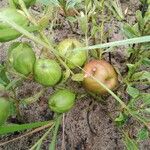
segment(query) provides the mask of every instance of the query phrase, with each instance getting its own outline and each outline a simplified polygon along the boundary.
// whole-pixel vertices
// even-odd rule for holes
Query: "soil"
[[[79,97],[75,106],[69,113],[65,114],[65,121],[64,119],[65,127],[65,142],[64,142],[66,150],[121,150],[125,149],[122,137],[122,133],[118,129],[112,120],[118,113],[114,113],[116,109],[116,104],[115,100],[111,96],[107,96],[102,99],[106,99],[104,104],[94,100],[92,96],[88,95],[83,97]],[[53,114],[48,108],[47,101],[49,94],[53,93],[54,89],[49,88],[36,104],[35,103],[25,108],[21,108],[21,113],[23,122],[26,123],[39,121],[43,121],[53,119]],[[42,136],[45,131],[40,132],[32,135],[21,139],[18,141],[12,142],[4,146],[0,147],[0,150],[27,150]],[[42,87],[32,81],[25,81],[19,88],[17,92],[19,98],[27,97],[35,93],[41,89]],[[125,69],[125,64],[124,64],[126,57],[125,47],[121,47],[116,49],[112,56],[112,64],[118,68],[122,75]],[[121,0],[122,7],[124,11],[128,6],[128,12],[125,19],[129,22],[134,22],[135,18],[135,10],[139,9],[139,5],[138,0]],[[56,43],[57,42],[67,37],[73,37],[82,38],[77,35],[72,33],[67,23],[65,21],[62,29],[56,29],[54,35]],[[122,24],[114,20],[108,26],[109,28],[112,24],[114,26],[114,30],[110,38],[110,41],[114,41],[119,40],[124,38],[120,30]],[[0,63],[4,62],[7,56],[6,55],[7,49],[11,42],[5,44],[0,44]],[[69,81],[66,86],[77,91],[81,93],[85,92],[81,85],[75,83],[71,81]],[[4,142],[19,136],[24,133],[16,133],[9,135],[0,137],[0,143]],[[150,150],[150,140],[148,140],[140,143],[140,150]],[[59,131],[58,141],[57,146],[58,150],[61,149],[62,141],[62,126]],[[122,98],[127,101],[128,97],[122,93],[124,87],[119,87],[117,91],[118,94],[121,93]],[[48,150],[48,145],[50,141],[50,136],[43,144],[41,150]],[[139,128],[139,124],[135,124],[132,130],[133,134],[137,133],[137,128]],[[7,6],[6,0],[0,0],[0,7]],[[34,6],[32,11],[35,13],[39,13],[35,11],[38,10],[38,6]],[[108,53],[104,56],[108,61]],[[15,121],[17,120],[10,118],[10,122]],[[38,49],[36,46],[36,52],[38,56]],[[135,121],[131,120],[131,125]]]

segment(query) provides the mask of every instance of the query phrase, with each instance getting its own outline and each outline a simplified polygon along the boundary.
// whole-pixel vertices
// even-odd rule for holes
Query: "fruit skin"
[[[63,113],[67,112],[74,106],[75,102],[75,94],[69,90],[65,89],[61,90],[60,90],[53,94],[49,99],[49,106],[51,110],[57,113]]]
[[[31,46],[27,43],[15,42],[17,43],[14,43],[10,46],[9,51],[9,60],[13,67],[17,72],[22,74],[26,76],[28,76],[32,71],[33,73],[33,67],[36,60],[35,54]]]
[[[10,103],[6,98],[2,97],[0,97],[0,126],[4,124],[9,116],[10,114]]]
[[[9,20],[14,22],[19,25],[23,27],[26,27],[27,26],[29,22],[27,18],[22,14],[24,13],[20,11],[12,8],[8,8],[4,9],[1,9],[0,12],[3,16],[7,16],[7,17]],[[6,23],[4,23],[0,21],[0,42],[5,42],[13,40],[21,36],[21,34],[17,31],[11,27]]]
[[[23,0],[27,8],[28,8],[33,5],[35,4],[36,0]],[[19,0],[13,0],[14,4],[18,7],[19,7]]]
[[[61,72],[61,68],[58,63],[54,60],[44,59],[41,59],[37,60],[34,66],[34,76],[36,81],[41,84],[45,86],[52,86],[56,84],[60,79],[62,74]]]
[[[96,79],[104,84],[110,89],[112,90],[116,88],[118,84],[118,76],[115,70],[111,64],[110,64],[104,60],[93,60],[91,61],[85,65],[83,69],[85,70],[84,75],[83,85],[88,91],[99,94],[104,94],[108,93],[106,89],[105,89],[97,83],[94,79],[89,76],[92,75],[96,78]]]
[[[65,59],[66,59],[67,64],[69,67],[69,68],[73,69],[77,67],[76,65],[81,66],[84,64],[87,58],[86,57],[86,52],[84,51],[71,51],[75,48],[79,48],[83,47],[81,43],[75,39],[66,39],[62,41],[58,44],[57,49],[59,52],[62,58],[63,57]]]

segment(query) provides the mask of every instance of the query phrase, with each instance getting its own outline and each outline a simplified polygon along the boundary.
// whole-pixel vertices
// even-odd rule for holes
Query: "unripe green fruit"
[[[28,19],[24,16],[22,11],[10,8],[6,8],[8,9],[4,9],[0,10],[1,15],[6,16],[8,20],[12,21],[19,25],[23,27],[27,27],[28,23],[29,23]],[[13,40],[19,37],[20,36],[22,35],[17,31],[11,27],[6,23],[0,21],[0,42],[5,42]]]
[[[6,98],[0,97],[0,126],[4,124],[9,116],[10,114],[10,103]]]
[[[38,60],[37,60],[34,66],[34,76],[36,81],[41,84],[45,86],[54,86],[60,79],[62,74],[61,72],[61,68],[58,63],[54,60],[44,59],[40,59]]]
[[[106,89],[104,88],[96,81],[90,76],[92,76],[98,80],[100,82],[101,82],[111,90],[113,90],[117,87],[118,83],[118,76],[115,70],[112,65],[107,62],[104,60],[92,60],[83,67],[85,68],[83,68],[85,72],[84,73],[84,77],[83,84],[85,88],[86,89],[91,92],[99,94],[104,94],[108,93]]]
[[[51,110],[57,113],[64,113],[68,111],[74,106],[75,102],[75,94],[72,92],[66,89],[62,90],[60,90],[53,94],[49,99],[49,106]]]
[[[36,0],[23,0],[27,8],[28,8],[33,5],[35,4]],[[18,7],[19,7],[19,0],[13,0],[15,5]]]
[[[57,48],[62,58],[63,57],[65,59],[66,59],[67,64],[69,67],[69,68],[73,69],[77,67],[78,66],[82,66],[85,62],[87,58],[86,57],[86,52],[84,51],[77,51],[79,50],[73,51],[74,50],[72,49],[79,48],[83,47],[81,43],[75,39],[66,39],[64,40],[63,41],[59,43]]]
[[[14,43],[10,46],[9,51],[9,60],[13,67],[17,72],[22,74],[26,76],[30,74],[32,71],[33,73],[33,67],[36,59],[35,54],[33,51],[31,46],[27,43],[21,43],[17,42],[15,43]]]

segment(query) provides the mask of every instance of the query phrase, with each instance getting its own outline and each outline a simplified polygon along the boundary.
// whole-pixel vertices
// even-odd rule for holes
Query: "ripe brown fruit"
[[[101,82],[107,86],[110,90],[114,90],[117,87],[118,83],[118,76],[115,70],[112,65],[107,62],[108,61],[102,60],[93,60],[88,63],[87,63],[83,69],[85,70],[84,75],[83,86],[84,84],[85,89],[86,89],[91,92],[99,94],[106,94],[107,92],[107,90],[103,88],[100,84],[91,77],[92,76],[98,80],[100,82]]]

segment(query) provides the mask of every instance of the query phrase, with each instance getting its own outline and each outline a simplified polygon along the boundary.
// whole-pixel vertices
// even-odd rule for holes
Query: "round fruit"
[[[11,8],[6,8],[8,9],[3,9],[0,11],[1,15],[6,16],[7,19],[14,22],[19,25],[23,27],[26,27],[27,26],[29,22],[27,18],[24,16],[22,11]],[[8,24],[1,21],[0,22],[0,42],[5,42],[13,40],[19,37],[20,36],[22,35],[17,31],[8,25]]]
[[[60,90],[53,94],[49,99],[49,106],[51,110],[57,113],[64,113],[68,111],[74,106],[75,102],[75,94],[70,91],[66,89],[62,90]]]
[[[107,62],[104,60],[93,60],[88,63],[87,63],[83,69],[85,70],[83,84],[85,88],[86,89],[91,92],[99,94],[106,94],[107,92],[107,90],[103,88],[100,84],[91,77],[92,76],[98,80],[98,81],[103,83],[105,85],[111,90],[115,89],[118,83],[118,76],[115,70],[112,66],[112,65]]]
[[[37,60],[34,66],[34,72],[35,80],[39,83],[45,86],[52,86],[56,84],[60,80],[61,76],[61,68],[57,62],[53,60],[45,59],[40,59],[38,60]]]
[[[27,8],[28,8],[33,5],[35,4],[36,0],[23,0]],[[13,0],[15,5],[18,7],[19,7],[19,0]]]
[[[86,59],[86,52],[84,51],[77,51],[79,50],[73,51],[73,49],[78,48],[79,48],[83,47],[81,43],[75,39],[66,39],[64,40],[63,41],[59,43],[57,48],[62,58],[63,57],[65,60],[66,58],[67,64],[71,69],[77,68],[75,67],[80,66],[81,66],[85,63]]]
[[[0,97],[0,126],[4,124],[9,116],[10,112],[10,103],[6,98]]]
[[[9,51],[9,60],[13,67],[17,72],[22,74],[26,76],[30,74],[32,71],[33,73],[33,67],[36,59],[34,51],[33,51],[31,46],[27,43],[23,43],[17,42],[15,43],[14,43],[10,46]]]

